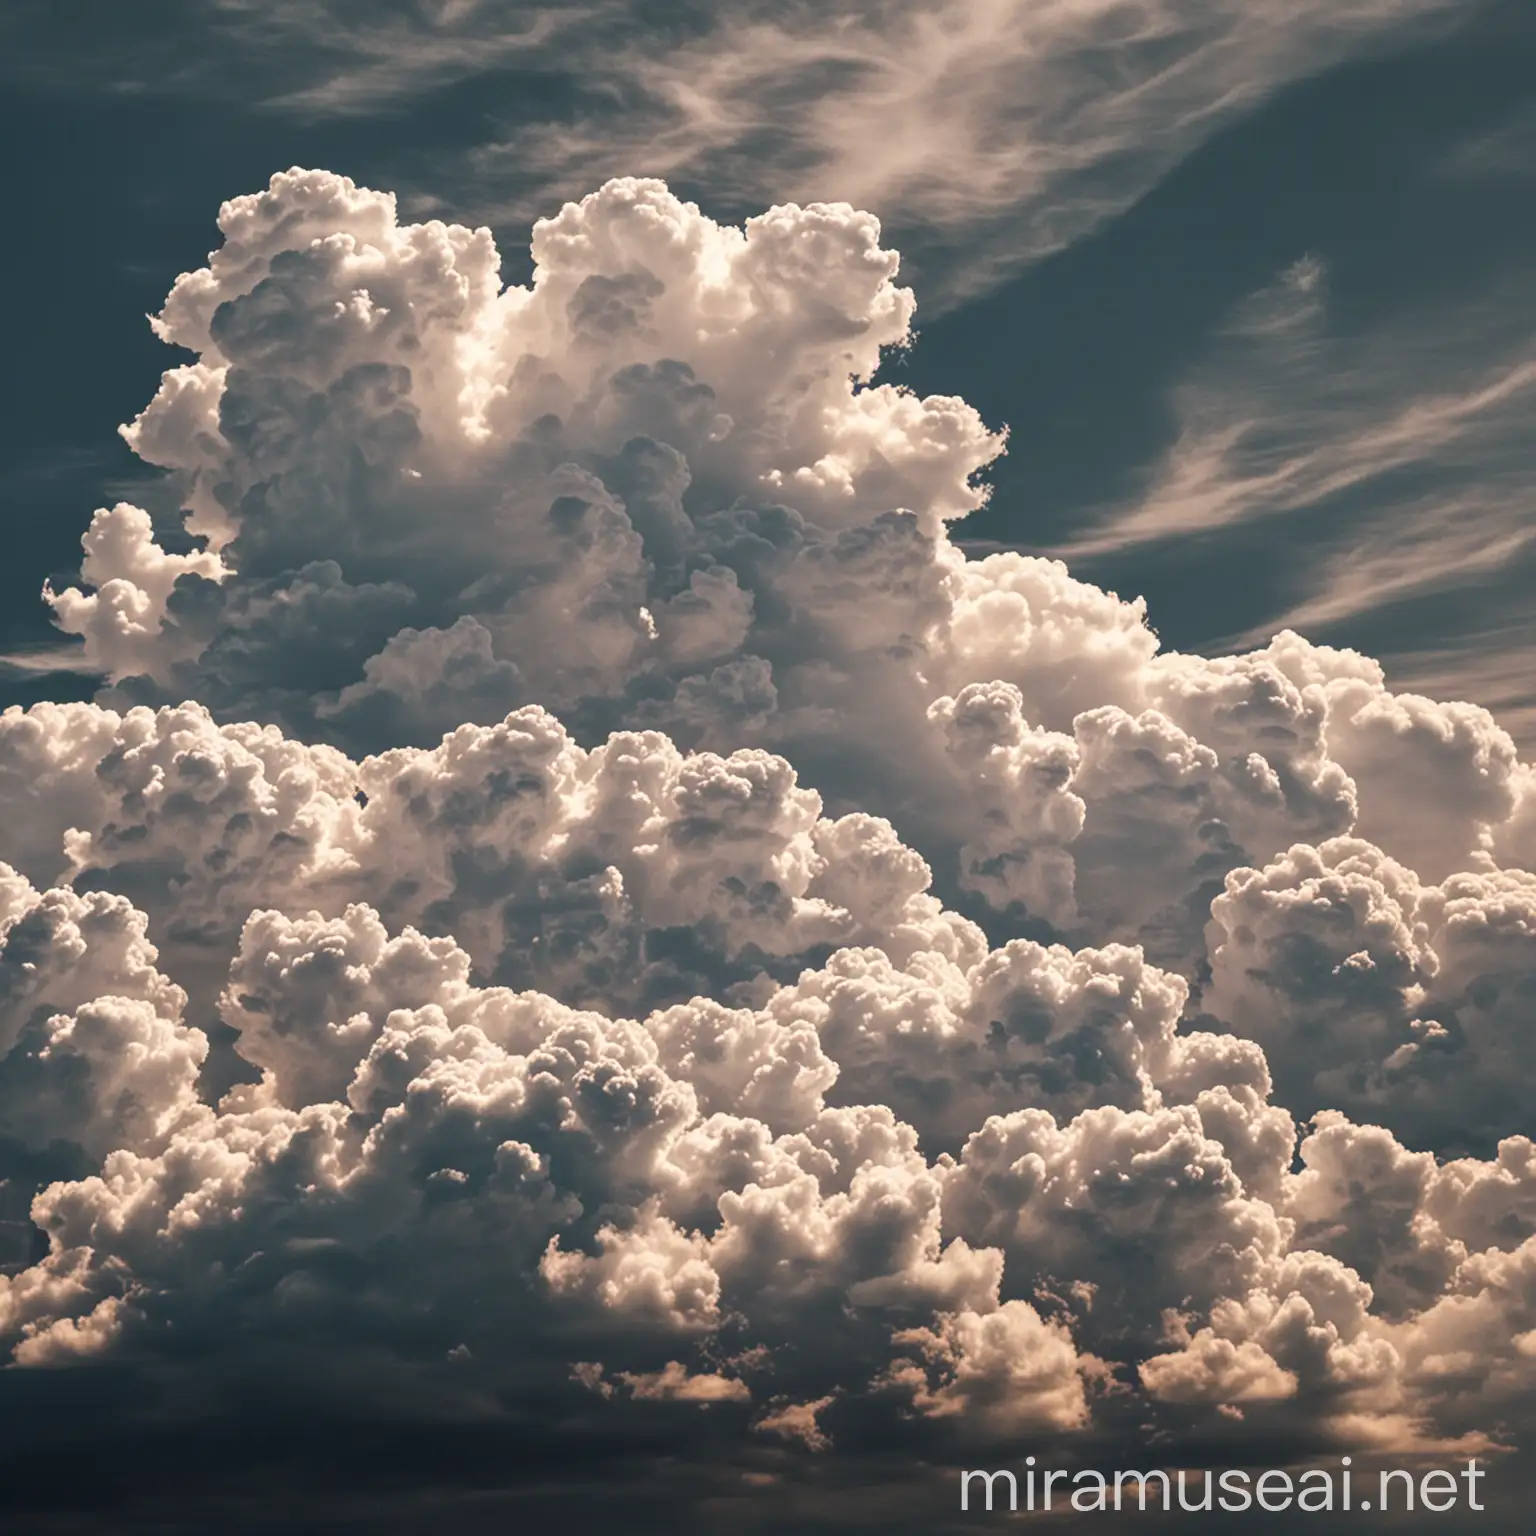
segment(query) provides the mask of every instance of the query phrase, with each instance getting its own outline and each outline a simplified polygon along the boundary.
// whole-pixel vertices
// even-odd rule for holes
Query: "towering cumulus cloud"
[[[39,705],[0,720],[0,1121],[12,1261],[0,1277],[0,1327],[15,1365],[136,1370],[171,1406],[282,1392],[474,1420],[538,1405],[574,1446],[610,1435],[711,1436],[699,1455],[720,1478],[773,1480],[885,1442],[939,1467],[1033,1432],[1088,1445],[1126,1423],[1245,1444],[1485,1447],[1536,1386],[1535,988],[1536,776],[1486,711],[1389,692],[1375,662],[1282,632],[1260,651],[1213,660],[1162,652],[1142,608],[1019,553],[968,561],[949,538],[1005,442],[964,402],[874,382],[885,354],[909,343],[914,304],[874,218],[839,204],[781,207],[729,229],[649,180],[617,180],[534,227],[532,284],[505,288],[488,231],[399,223],[393,198],[297,169],[221,210],[222,246],[173,287],[155,331],[187,352],[125,437],[173,479],[187,522],[173,537],[126,503],[95,514],[77,587],[45,594],[106,682],[95,705]]]

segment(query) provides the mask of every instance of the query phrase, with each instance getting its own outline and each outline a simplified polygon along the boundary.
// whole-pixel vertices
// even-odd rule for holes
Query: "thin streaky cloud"
[[[623,111],[594,110],[576,124],[522,123],[472,157],[468,190],[489,196],[497,222],[524,219],[599,177],[635,167],[739,201],[834,198],[872,209],[912,244],[946,251],[947,259],[923,261],[930,314],[976,294],[1087,233],[1122,210],[1214,131],[1285,83],[1376,45],[1409,23],[1452,20],[1468,8],[1435,0],[1367,0],[1352,5],[1216,3],[1129,8],[1109,0],[983,0],[979,3],[894,4],[855,13],[845,8],[725,7],[707,33],[658,52],[645,36],[582,62],[588,83],[610,82]],[[494,188],[532,167],[539,184],[497,203]]]
[[[1446,596],[1456,607],[1476,587],[1481,613],[1471,628],[1455,620],[1436,647],[1424,648],[1416,630],[1410,682],[1440,696],[1471,698],[1494,710],[1518,740],[1529,741],[1536,714],[1503,683],[1489,687],[1504,661],[1486,650],[1518,643],[1523,658],[1536,634],[1521,622],[1533,539],[1530,419],[1536,399],[1536,321],[1527,296],[1514,286],[1495,287],[1475,301],[1382,324],[1364,335],[1342,336],[1330,309],[1327,263],[1308,255],[1239,307],[1190,377],[1170,393],[1178,435],[1150,472],[1144,495],[1099,517],[1076,539],[1050,552],[1071,562],[1192,540],[1246,539],[1261,522],[1277,553],[1285,594],[1241,630],[1208,641],[1209,649],[1247,650],[1286,628],[1318,636],[1371,624],[1375,648],[1394,669],[1403,663],[1388,640],[1415,602]]]
[[[372,0],[364,6],[341,0],[170,0],[134,17],[132,27],[103,27],[88,39],[61,25],[46,0],[15,0],[0,20],[0,39],[7,43],[0,70],[7,79],[61,91],[183,97],[221,108],[256,108],[308,120],[362,115],[402,107],[429,93],[514,66],[557,73],[575,50],[566,49],[564,34],[596,25],[622,25],[629,10],[624,0],[594,0],[594,4],[543,5],[497,0]]]
[[[335,116],[362,114],[429,90],[526,61],[536,67],[549,67],[551,50],[570,46],[572,32],[622,18],[621,9],[609,3],[553,7],[519,7],[516,26],[509,27],[499,20],[506,8],[485,5],[482,0],[444,0],[429,9],[427,17],[384,14],[379,22],[361,25],[343,23],[326,8],[289,7],[290,16],[274,15],[270,6],[238,0],[236,33],[254,44],[264,40],[275,51],[293,46],[296,34],[339,60],[336,70],[321,81],[269,97],[263,104],[271,109],[300,115]]]
[[[890,0],[873,5],[739,2],[706,7],[611,0],[570,8],[448,0],[432,5],[355,7],[333,0],[219,0],[160,36],[148,27],[106,57],[83,63],[73,39],[67,71],[33,47],[10,70],[67,84],[214,95],[306,121],[398,109],[453,83],[509,70],[546,80],[569,100],[558,112],[509,86],[502,123],[465,152],[400,185],[418,211],[434,207],[504,227],[522,225],[614,174],[660,175],[719,205],[746,207],[786,200],[844,200],[877,213],[921,266],[930,316],[982,291],[1112,219],[1217,130],[1288,82],[1459,21],[1477,10],[1474,0],[1180,0]]]
[[[17,648],[0,652],[0,668],[28,675],[48,675],[62,673],[77,673],[90,676],[94,669],[87,664],[83,648],[77,645],[45,645],[31,648]]]
[[[1529,660],[1536,645],[1536,623],[1524,616],[1462,638],[1459,646],[1405,651],[1388,660],[1386,671],[1390,686],[1434,697],[1466,696],[1475,698],[1495,714],[1501,725],[1529,752],[1529,744],[1536,741],[1536,671]]]
[[[1530,179],[1536,176],[1536,107],[1524,105],[1491,132],[1468,139],[1455,146],[1434,163],[1433,169],[1441,175],[1459,179],[1477,180]]]
[[[1276,631],[1291,628],[1310,633],[1381,610],[1418,595],[1489,581],[1536,540],[1530,496],[1470,493],[1412,508],[1393,507],[1345,548],[1328,552],[1319,562],[1323,573],[1319,588],[1274,619],[1268,619],[1231,639],[1234,649],[1262,644]]]
[[[1417,324],[1412,336],[1397,329],[1349,343],[1329,337],[1326,321],[1326,276],[1322,263],[1310,258],[1295,264],[1274,287],[1252,298],[1222,335],[1210,361],[1171,395],[1180,426],[1176,439],[1151,471],[1149,489],[1134,504],[1113,510],[1054,553],[1068,559],[1109,554],[1311,509],[1406,472],[1475,479],[1483,491],[1443,495],[1444,515],[1509,507],[1508,499],[1485,490],[1528,468],[1528,420],[1536,385],[1536,348],[1528,320],[1511,301],[1484,300],[1475,308]],[[1400,503],[1403,492],[1383,488],[1388,505]]]

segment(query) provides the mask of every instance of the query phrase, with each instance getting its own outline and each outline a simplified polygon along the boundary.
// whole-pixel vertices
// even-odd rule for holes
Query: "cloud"
[[[1109,509],[1056,553],[1074,562],[1198,539],[1246,563],[1256,526],[1281,551],[1265,617],[1211,647],[1250,647],[1287,628],[1322,637],[1368,635],[1391,647],[1382,660],[1396,683],[1487,703],[1525,742],[1529,700],[1497,674],[1499,654],[1527,642],[1523,588],[1530,561],[1528,416],[1536,383],[1536,321],[1520,285],[1495,274],[1476,295],[1361,325],[1331,299],[1327,260],[1308,254],[1236,309],[1200,361],[1169,394],[1178,429],[1135,500]],[[1408,635],[1414,610],[1432,602],[1443,616],[1434,650]]]
[[[689,1374],[679,1362],[671,1361],[662,1371],[638,1375],[626,1372],[621,1378],[638,1398],[704,1403],[750,1400],[750,1393],[743,1382],[711,1373]]]
[[[1525,1354],[1482,1372],[1500,1330],[1525,1338],[1535,1211],[1529,1122],[1536,773],[1485,709],[1392,690],[1378,662],[1283,631],[1259,649],[1213,659],[1163,651],[1145,612],[1041,556],[964,557],[949,529],[979,506],[1003,437],[964,402],[879,383],[882,358],[911,341],[912,301],[875,219],[844,204],[781,205],[735,229],[646,179],[615,180],[535,227],[531,283],[505,288],[487,231],[401,221],[394,200],[327,173],[295,170],[222,210],[222,248],[175,284],[156,329],[191,351],[125,436],[181,496],[191,554],[172,555],[131,505],[98,513],[78,586],[52,599],[106,678],[99,700],[0,715],[0,1141],[6,1208],[27,1249],[0,1277],[0,1332],[18,1368],[72,1365],[189,1386],[236,1419],[253,1394],[317,1394],[346,1422],[364,1400],[477,1425],[524,1413],[571,1453],[592,1434],[662,1436],[705,1480],[901,1445],[929,1466],[957,1467],[1011,1436],[1050,1432],[1090,1455],[1135,1421],[1179,1453],[1219,1430],[1235,1451],[1485,1445],[1479,1414],[1524,1436]]]
[[[799,1442],[809,1451],[821,1451],[830,1448],[831,1442],[817,1424],[817,1414],[832,1404],[834,1398],[828,1396],[805,1403],[787,1403],[762,1416],[753,1427],[757,1432],[776,1436],[787,1441]]]
[[[1087,232],[1129,203],[1229,117],[1299,74],[1312,72],[1406,26],[1454,14],[1440,4],[1382,3],[1288,11],[1283,29],[1264,13],[1221,3],[1130,14],[1097,2],[1042,8],[992,0],[981,6],[896,4],[869,12],[784,5],[726,7],[681,42],[659,47],[643,34],[587,74],[587,87],[600,101],[602,81],[626,110],[596,111],[574,123],[533,123],[476,152],[473,169],[487,181],[509,168],[537,167],[546,197],[634,165],[738,203],[769,197],[834,195],[877,210],[910,237],[944,251],[939,303],[974,293]],[[539,206],[523,200],[507,212],[526,217]]]
[[[0,1088],[0,1116],[9,1138],[36,1153],[60,1142],[77,1142],[86,1156],[99,1159],[121,1145],[159,1146],[178,1127],[207,1113],[196,1097],[198,1075],[208,1050],[205,1034],[183,1023],[186,993],[157,968],[158,952],[147,938],[147,918],[122,897],[99,892],[82,896],[67,887],[38,892],[7,866],[0,865]]]
[[[1458,521],[1481,510],[1480,546],[1467,545],[1448,569],[1485,570],[1480,550],[1501,518],[1511,539],[1518,533],[1508,496],[1496,496],[1523,460],[1514,431],[1536,385],[1536,362],[1524,337],[1508,343],[1510,302],[1488,300],[1441,317],[1429,335],[1420,316],[1412,337],[1390,328],[1351,341],[1330,334],[1327,262],[1310,254],[1299,259],[1231,315],[1200,369],[1172,393],[1181,426],[1142,499],[1076,539],[1062,552],[1079,558],[1298,512],[1417,468],[1456,476],[1460,483],[1406,499],[1410,531],[1405,540],[1400,512],[1390,519],[1400,546],[1389,598],[1446,579],[1446,552],[1457,548]],[[1374,600],[1363,573],[1388,557],[1384,527],[1379,542],[1367,535],[1345,558],[1335,582],[1275,627],[1337,619]]]
[[[886,816],[937,859],[938,888],[1082,937],[1140,938],[1167,961],[1192,965],[1207,890],[1231,868],[1352,825],[1351,747],[1325,730],[1323,696],[1357,678],[1355,720],[1383,688],[1369,667],[1282,637],[1269,660],[1212,663],[1160,656],[1143,608],[1074,579],[1060,562],[1004,553],[966,562],[944,530],[986,499],[980,476],[1004,444],[963,401],[873,382],[884,353],[910,343],[913,301],[874,220],[842,204],[779,207],[737,229],[718,225],[653,181],[619,180],[535,227],[533,283],[502,289],[488,232],[400,222],[393,200],[323,173],[292,171],[223,209],[224,246],[178,282],[155,326],[200,359],[172,370],[126,437],[175,476],[203,550],[173,557],[154,542],[144,515],[120,506],[93,523],[83,590],[53,593],[57,616],[116,685],[106,698],[119,708],[199,697],[220,721],[262,720],[357,753],[405,739],[426,747],[462,720],[489,726],[532,700],[557,710],[591,748],[617,729],[666,730],[685,747],[759,746],[802,763],[827,805]],[[1158,852],[1140,896],[1113,866],[1132,823]],[[1279,716],[1257,757],[1247,726],[1219,723],[1263,696]],[[1146,778],[1148,733],[1164,736],[1165,783]],[[1184,799],[1182,836],[1160,833],[1170,793]],[[1367,827],[1391,847],[1409,818]],[[1371,771],[1401,780],[1407,764],[1380,762]]]
[[[1459,179],[1520,179],[1529,177],[1536,166],[1536,112],[1527,107],[1516,109],[1509,117],[1490,132],[1463,140],[1443,155],[1435,168],[1443,175]]]
[[[393,112],[468,80],[507,81],[506,100],[488,137],[453,166],[439,164],[414,192],[416,207],[437,209],[449,178],[455,207],[497,224],[522,225],[610,176],[640,172],[689,186],[718,207],[837,197],[875,210],[921,255],[931,304],[953,304],[1082,236],[1128,206],[1216,130],[1293,80],[1457,23],[1475,8],[1465,0],[1360,0],[1260,5],[1223,0],[1129,10],[1108,0],[1079,0],[1043,7],[1018,0],[893,0],[875,7],[776,0],[659,7],[637,0],[559,7],[466,0],[356,7],[339,0],[221,1],[117,38],[111,51],[83,63],[73,37],[66,67],[41,18],[30,19],[23,74],[64,86],[104,80],[116,88],[241,100],[265,112],[311,120]]]
[[[467,0],[392,0],[360,10],[337,0],[216,1],[210,6],[184,5],[175,0],[141,16],[133,27],[103,34],[101,49],[70,49],[48,29],[46,8],[24,0],[6,17],[9,31],[35,45],[28,57],[15,59],[13,71],[56,86],[87,84],[135,93],[157,90],[204,97],[222,90],[278,109],[339,114],[361,112],[518,63],[542,61],[563,33],[596,16],[622,14],[614,7],[557,8]]]
[[[1471,628],[1442,647],[1401,650],[1391,658],[1393,679],[1413,691],[1441,698],[1462,690],[1489,709],[1522,747],[1531,740],[1536,721],[1536,696],[1532,693],[1530,670],[1524,663],[1525,631],[1520,624],[1494,621],[1490,626]]]
[[[1519,1034],[1501,1023],[1528,976],[1526,951],[1536,888],[1525,871],[1455,875],[1431,887],[1363,841],[1339,838],[1316,849],[1299,846],[1264,869],[1235,872],[1211,908],[1211,982],[1202,995],[1201,1006],[1265,1046],[1282,1101],[1305,1115],[1323,1108],[1347,1108],[1400,1130],[1419,1146],[1442,1147],[1460,1140],[1484,1147],[1524,1126],[1524,1070]]]
[[[913,1329],[897,1337],[899,1343],[916,1351],[923,1363],[894,1369],[891,1384],[911,1392],[916,1411],[937,1419],[962,1413],[993,1422],[1006,1432],[1045,1428],[1061,1432],[1079,1427],[1087,1414],[1081,1367],[1065,1329],[1045,1322],[1027,1302],[1011,1301],[984,1317],[971,1313],[944,1314],[935,1328]],[[939,1377],[935,1387],[928,1373]]]

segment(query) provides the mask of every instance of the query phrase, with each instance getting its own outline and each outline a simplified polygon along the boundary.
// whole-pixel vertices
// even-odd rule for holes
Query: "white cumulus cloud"
[[[568,1394],[586,1416],[684,1416],[775,1457],[831,1451],[883,1423],[936,1459],[1022,1432],[1107,1434],[1130,1403],[1164,1432],[1306,1435],[1309,1444],[1464,1444],[1529,1393],[1535,1232],[1529,1001],[1536,984],[1535,772],[1485,710],[1391,690],[1375,661],[1282,631],[1261,648],[1214,660],[1163,652],[1145,611],[1041,558],[963,555],[948,530],[981,504],[1005,435],[957,397],[923,398],[877,379],[884,355],[911,342],[914,306],[876,219],[845,204],[779,205],[735,229],[646,179],[615,180],[534,227],[532,282],[505,288],[488,231],[401,221],[393,199],[324,172],[292,170],[221,211],[222,247],[176,283],[155,327],[198,359],[172,369],[127,438],[182,497],[193,552],[169,554],[140,508],[99,512],[76,586],[49,595],[105,680],[99,700],[0,716],[0,1126],[7,1209],[35,1249],[0,1276],[0,1333],[19,1367],[109,1359],[174,1373],[192,1336],[210,1380],[231,1389],[273,1361],[309,1380],[372,1381],[407,1404],[427,1384],[463,1413],[507,1394]]]

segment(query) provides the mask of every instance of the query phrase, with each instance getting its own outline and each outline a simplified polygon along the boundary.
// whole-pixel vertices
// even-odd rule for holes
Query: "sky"
[[[1523,1530],[1536,1384],[1536,873],[1529,500],[1536,443],[1536,15],[1473,0],[898,0],[529,6],[506,0],[186,0],[74,12],[18,0],[0,18],[5,346],[17,381],[0,426],[0,1025],[0,1407],[8,1529],[95,1530],[954,1529],[963,1467],[1090,1467],[1489,1467],[1487,1529]],[[1289,1514],[1273,1528],[1353,1529],[1366,1517]]]

